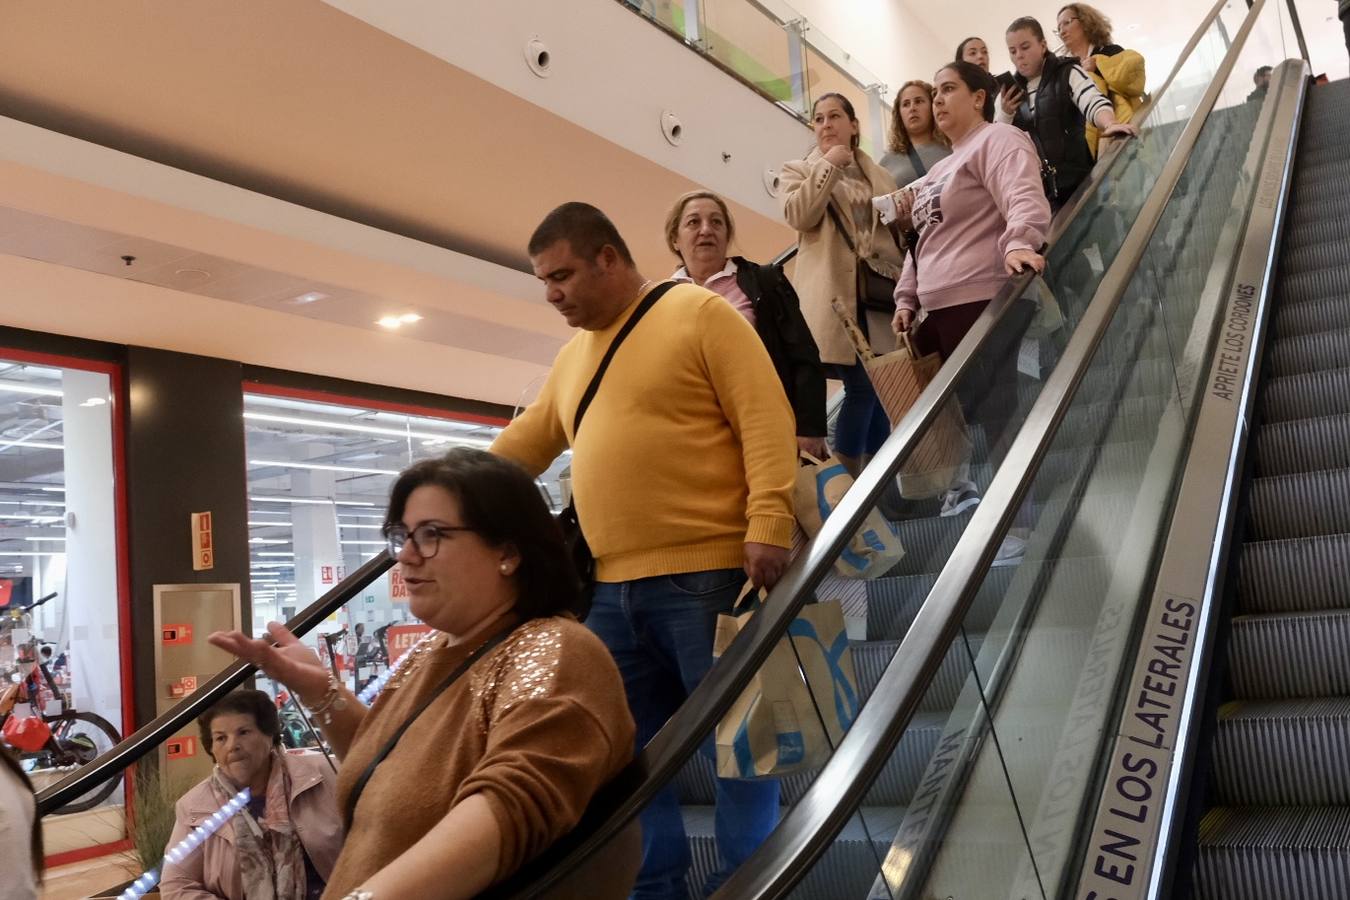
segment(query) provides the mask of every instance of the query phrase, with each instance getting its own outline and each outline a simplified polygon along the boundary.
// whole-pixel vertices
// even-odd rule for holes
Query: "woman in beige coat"
[[[895,349],[888,312],[861,309],[857,296],[856,269],[860,255],[879,273],[898,279],[903,261],[901,250],[871,204],[872,197],[896,191],[894,179],[859,148],[859,124],[850,101],[836,92],[819,96],[812,110],[817,146],[805,159],[783,165],[780,178],[786,221],[799,232],[799,251],[792,280],[801,300],[802,311],[830,375],[843,381],[845,394],[836,420],[834,450],[840,461],[856,475],[868,457],[877,451],[890,432],[890,424],[831,304],[836,299],[852,312],[878,354]]]

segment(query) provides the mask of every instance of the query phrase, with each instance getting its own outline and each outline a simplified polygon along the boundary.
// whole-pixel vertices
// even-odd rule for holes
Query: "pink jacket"
[[[343,843],[342,819],[336,804],[336,775],[321,754],[294,755],[283,753],[290,781],[289,816],[314,867],[326,880],[330,877]],[[179,865],[166,864],[159,891],[164,900],[245,900],[235,854],[233,826],[228,823]],[[176,823],[169,843],[170,847],[219,809],[208,783],[203,781],[187,792],[176,804]]]
[[[913,256],[908,257],[894,295],[899,309],[934,309],[991,299],[1008,279],[1003,258],[1012,250],[1041,250],[1051,222],[1051,212],[1043,190],[1037,154],[1027,134],[1008,124],[981,124],[954,146],[951,155],[937,162],[914,187],[913,221],[921,236],[917,248],[917,270]]]

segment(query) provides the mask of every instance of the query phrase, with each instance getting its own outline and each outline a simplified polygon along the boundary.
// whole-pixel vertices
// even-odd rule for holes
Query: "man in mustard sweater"
[[[503,431],[491,448],[538,475],[567,447],[572,447],[572,486],[582,529],[597,561],[597,584],[588,625],[609,647],[622,673],[640,748],[652,737],[709,670],[717,615],[729,611],[747,579],[765,587],[776,583],[786,566],[793,528],[792,491],[797,463],[794,417],[763,344],[747,321],[719,295],[693,284],[676,285],[655,303],[618,349],[576,435],[571,430],[578,403],[612,339],[653,284],[639,273],[622,238],[603,212],[585,203],[567,203],[547,215],[530,240],[529,253],[548,300],[578,332],[560,351],[537,400]],[[778,783],[718,780],[716,831],[722,866],[705,887],[710,893],[764,840],[778,817]],[[643,812],[644,862],[633,898],[684,898],[684,877],[691,863],[676,795],[668,788]]]

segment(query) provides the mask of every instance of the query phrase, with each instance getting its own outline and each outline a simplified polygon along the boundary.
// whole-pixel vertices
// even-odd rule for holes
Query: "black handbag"
[[[589,611],[595,584],[595,561],[581,528],[574,494],[568,504],[555,518],[563,537],[565,547],[579,578],[581,594],[579,608],[574,611],[579,619],[584,620]],[[574,443],[583,417],[597,391],[604,375],[620,345],[641,319],[660,298],[674,286],[675,282],[664,282],[651,290],[634,311],[614,338],[606,351],[579,402],[574,418],[572,437]]]
[[[856,261],[855,273],[857,302],[863,309],[883,312],[888,315],[893,314],[895,307],[894,293],[896,288],[896,280],[876,271],[867,260],[860,256],[839,214],[832,203],[826,207],[829,213],[850,251],[854,254]],[[904,253],[904,245],[893,225],[886,227],[900,250]]]

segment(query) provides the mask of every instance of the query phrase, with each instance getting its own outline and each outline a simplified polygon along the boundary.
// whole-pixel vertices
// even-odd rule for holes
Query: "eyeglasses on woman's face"
[[[457,532],[471,532],[476,529],[465,526],[449,526],[424,523],[410,530],[402,525],[391,525],[384,531],[390,557],[398,558],[410,539],[416,552],[421,559],[426,560],[436,557],[442,538]]]
[[[1080,21],[1078,17],[1067,17],[1059,21],[1056,31],[1062,38],[1073,23]]]

